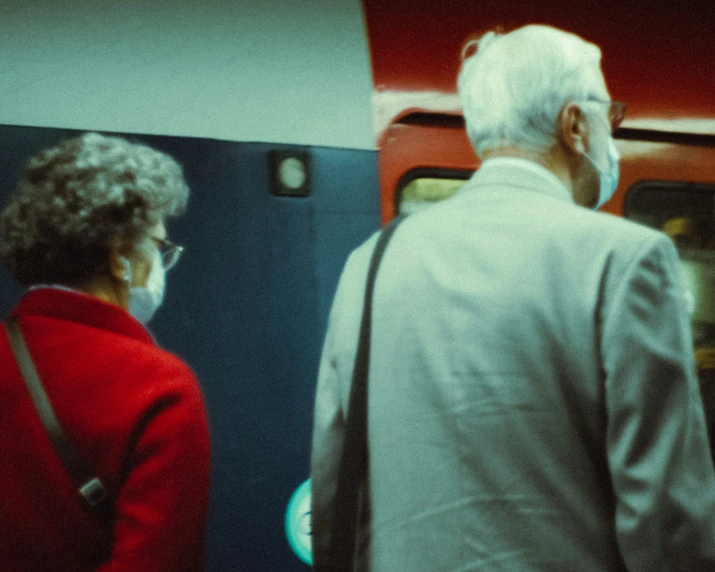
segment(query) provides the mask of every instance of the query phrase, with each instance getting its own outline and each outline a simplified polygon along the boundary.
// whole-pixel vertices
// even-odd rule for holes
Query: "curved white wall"
[[[371,102],[372,82],[364,23],[360,0],[4,0],[0,5],[0,124],[218,138],[226,140],[272,142],[374,149]]]

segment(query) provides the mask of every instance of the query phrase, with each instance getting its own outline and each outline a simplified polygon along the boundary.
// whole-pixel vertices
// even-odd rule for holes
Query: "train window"
[[[412,171],[403,177],[398,186],[397,195],[397,212],[401,215],[408,215],[420,211],[437,202],[453,196],[464,184],[471,175],[471,171],[449,171],[433,169],[418,169]]]

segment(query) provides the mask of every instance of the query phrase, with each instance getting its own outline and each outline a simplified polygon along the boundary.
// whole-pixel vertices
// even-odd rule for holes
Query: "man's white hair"
[[[541,153],[545,152],[555,144],[558,114],[567,101],[581,102],[589,98],[609,99],[600,69],[601,52],[598,47],[573,34],[544,25],[528,25],[508,33],[490,32],[465,46],[463,55],[476,45],[476,52],[463,60],[458,80],[458,87],[469,137],[478,157],[488,150],[508,146],[513,146]]]

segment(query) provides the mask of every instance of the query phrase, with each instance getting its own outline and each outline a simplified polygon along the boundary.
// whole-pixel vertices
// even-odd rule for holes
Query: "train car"
[[[0,11],[0,190],[3,204],[26,160],[37,151],[84,130],[118,134],[168,152],[183,165],[191,190],[187,214],[168,227],[171,240],[186,247],[182,262],[169,273],[164,305],[149,326],[159,343],[182,357],[196,372],[206,399],[212,440],[212,491],[207,538],[207,570],[212,572],[255,571],[294,571],[307,569],[305,515],[298,495],[286,525],[286,515],[292,496],[308,478],[315,373],[333,290],[347,253],[380,225],[377,158],[372,123],[370,64],[362,8],[358,1],[312,0],[308,2],[261,0],[182,2],[167,0],[100,2],[93,0],[2,0]],[[21,293],[5,272],[0,277],[0,309],[5,316]]]
[[[186,360],[195,369],[206,398],[213,445],[207,564],[208,572],[307,571],[310,562],[309,453],[316,370],[333,290],[348,252],[396,214],[408,214],[455,192],[479,165],[465,135],[455,84],[462,44],[475,33],[499,26],[508,29],[534,21],[569,29],[602,46],[605,72],[613,98],[629,103],[628,118],[616,135],[623,158],[620,188],[603,210],[667,230],[679,244],[693,299],[693,318],[704,379],[715,369],[715,303],[711,281],[715,278],[715,114],[711,8],[708,1],[675,3],[660,11],[644,0],[580,2],[566,8],[545,0],[416,2],[405,0],[207,0],[195,3],[161,0],[98,2],[94,0],[5,0],[0,10],[0,200],[3,204],[26,159],[39,150],[84,130],[114,133],[147,143],[176,157],[183,165],[192,190],[187,214],[169,228],[171,239],[187,247],[184,260],[169,274],[166,301],[149,328],[161,344]],[[21,293],[5,273],[0,274],[0,310],[6,315]]]

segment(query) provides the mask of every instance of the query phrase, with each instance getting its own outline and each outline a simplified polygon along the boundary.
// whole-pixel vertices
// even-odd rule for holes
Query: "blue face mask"
[[[602,170],[588,154],[584,154],[599,173],[599,196],[595,209],[599,208],[611,199],[618,185],[619,177],[619,163],[620,155],[615,145],[613,138],[610,136],[608,148],[608,171]]]
[[[163,301],[165,286],[165,271],[158,250],[155,250],[151,268],[147,281],[146,287],[137,287],[131,286],[131,266],[129,262],[126,258],[122,257],[122,262],[125,268],[125,279],[130,284],[129,291],[129,305],[128,312],[143,324],[148,323]]]

